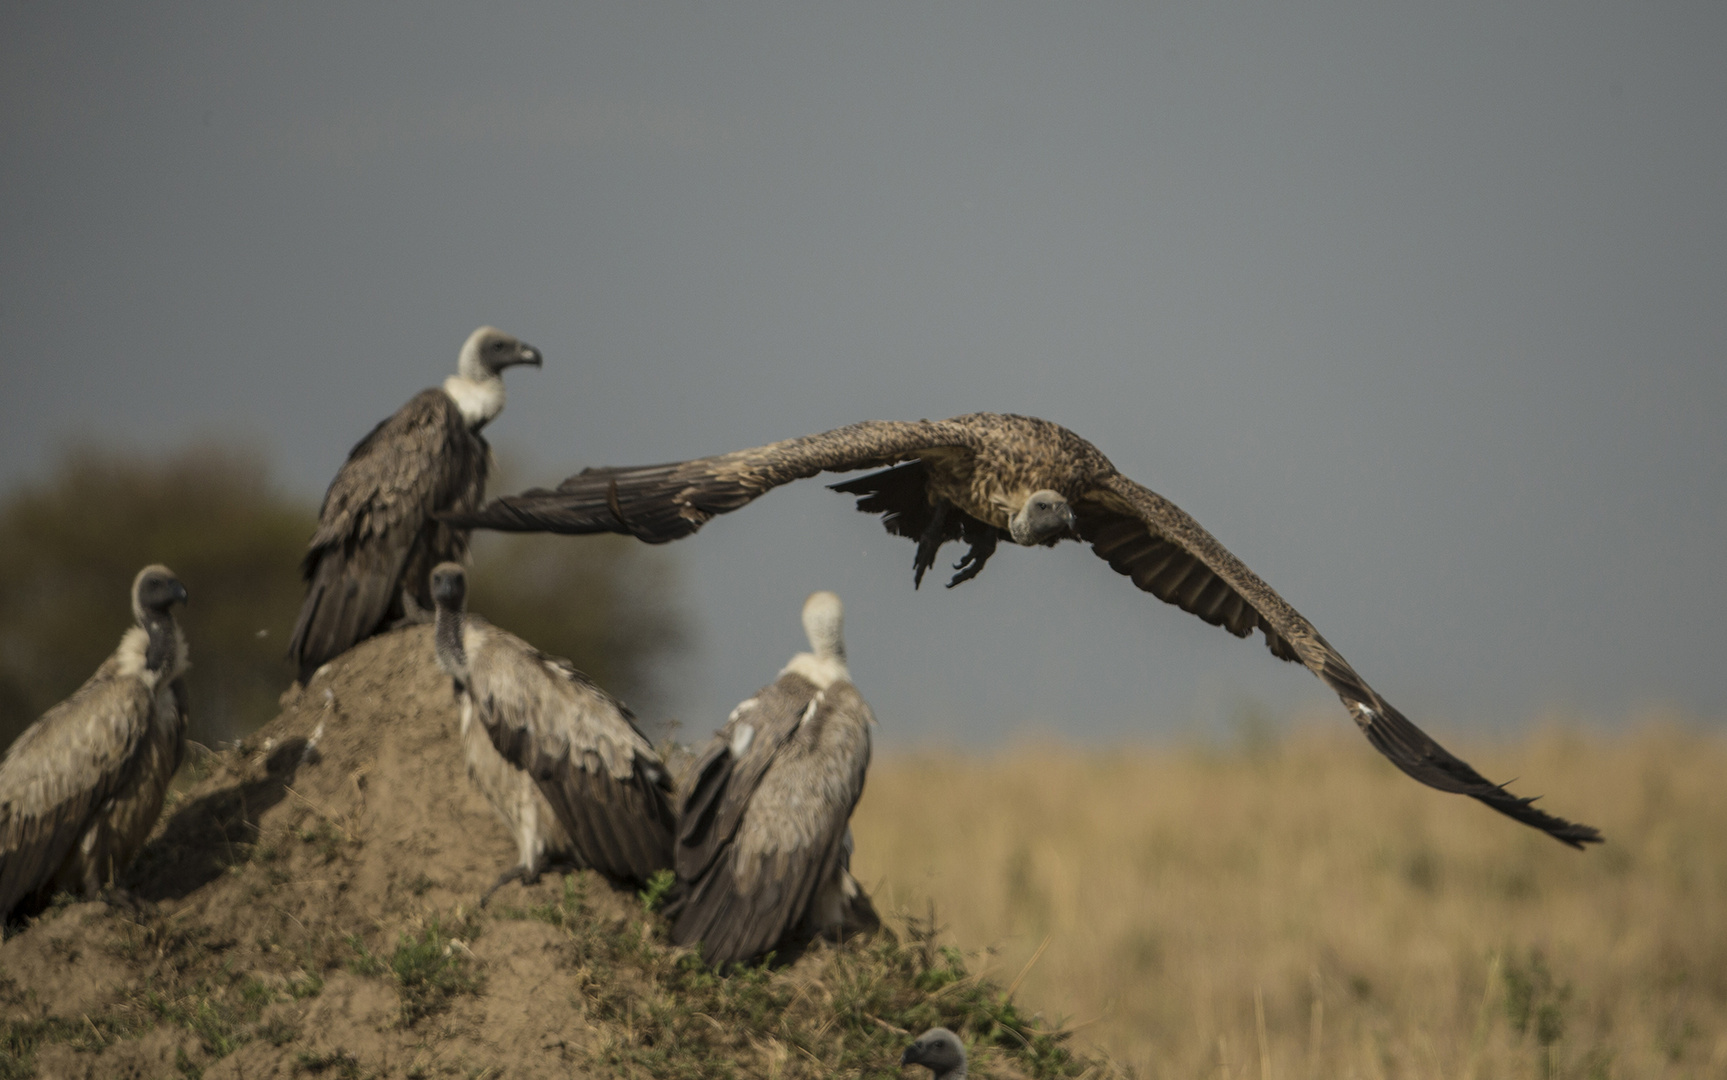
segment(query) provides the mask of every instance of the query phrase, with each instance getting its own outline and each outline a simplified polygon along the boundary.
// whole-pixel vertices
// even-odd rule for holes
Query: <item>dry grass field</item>
[[[1626,734],[1583,734],[1557,727],[1515,744],[1457,746],[1486,774],[1515,779],[1519,793],[1543,793],[1554,812],[1600,826],[1609,842],[1580,854],[1465,799],[1427,790],[1402,776],[1329,715],[1282,741],[1234,751],[1199,748],[1080,750],[1028,743],[991,757],[930,752],[878,759],[855,818],[856,870],[885,910],[933,905],[950,938],[964,948],[993,948],[991,976],[1018,987],[1017,999],[1075,1027],[1075,1046],[1097,1045],[1141,1077],[1328,1078],[1719,1077],[1727,1067],[1727,738],[1654,719],[1626,725]]]

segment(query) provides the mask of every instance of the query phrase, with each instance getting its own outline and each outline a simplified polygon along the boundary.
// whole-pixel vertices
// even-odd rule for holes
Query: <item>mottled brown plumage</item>
[[[159,815],[167,787],[183,756],[186,719],[183,674],[189,666],[186,644],[169,608],[185,600],[185,589],[166,567],[150,566],[138,573],[131,592],[136,626],[124,634],[118,648],[72,696],[49,710],[17,738],[0,762],[0,923],[16,911],[37,910],[56,892],[65,891],[92,899],[127,867]]]
[[[979,413],[938,421],[865,423],[709,458],[649,467],[588,469],[553,490],[535,490],[496,500],[480,511],[455,518],[464,525],[519,531],[620,532],[657,544],[691,534],[714,515],[739,508],[775,486],[822,472],[898,466],[833,486],[860,497],[858,509],[884,514],[888,531],[918,540],[915,574],[919,580],[943,543],[962,539],[971,546],[950,586],[976,575],[1002,538],[1033,546],[1076,536],[1140,588],[1242,638],[1259,629],[1274,656],[1304,664],[1339,695],[1370,742],[1407,775],[1441,790],[1466,794],[1575,848],[1601,839],[1596,829],[1547,814],[1484,777],[1431,739],[1379,696],[1308,621],[1179,507],[1121,474],[1096,447],[1063,427],[1032,417]]]
[[[438,562],[467,558],[467,532],[434,518],[439,511],[472,510],[482,502],[491,453],[480,431],[501,409],[505,400],[499,371],[514,364],[541,364],[539,351],[500,331],[484,326],[470,336],[459,355],[458,372],[441,387],[423,390],[355,445],[329,487],[301,569],[307,589],[288,650],[303,684],[320,665],[398,621],[427,618],[433,606],[425,588],[429,573]]]
[[[660,759],[626,707],[561,658],[547,656],[519,638],[465,612],[466,578],[460,565],[446,562],[433,570],[430,592],[436,605],[436,646],[439,663],[451,676],[462,699],[464,731],[477,724],[507,765],[530,776],[561,827],[561,834],[531,829],[544,846],[566,842],[577,862],[621,883],[644,885],[656,870],[670,868],[673,821],[670,778]],[[523,819],[524,810],[537,811],[538,803],[521,804],[514,780],[487,768],[474,777],[520,838],[532,825]]]
[[[738,706],[704,749],[681,800],[675,862],[681,894],[673,910],[672,941],[701,946],[703,958],[716,967],[748,961],[770,951],[817,935],[836,937],[880,924],[871,903],[849,874],[851,842],[848,820],[862,791],[870,755],[870,730],[875,718],[848,677],[840,628],[841,604],[833,593],[818,592],[805,601],[804,620],[813,652],[796,655],[774,682]]]

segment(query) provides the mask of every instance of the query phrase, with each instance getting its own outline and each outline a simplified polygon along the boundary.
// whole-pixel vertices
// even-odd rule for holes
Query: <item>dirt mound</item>
[[[614,890],[592,874],[548,875],[536,887],[506,886],[483,911],[477,898],[516,855],[506,828],[465,776],[450,683],[434,663],[430,628],[416,626],[369,641],[331,664],[245,745],[227,752],[194,754],[154,835],[125,881],[141,910],[88,902],[54,907],[0,946],[0,1080],[12,1077],[465,1077],[894,1075],[908,1033],[945,1023],[973,1041],[976,1075],[1073,1075],[1085,1068],[986,982],[968,974],[959,954],[935,947],[930,925],[902,921],[903,933],[837,948],[817,947],[788,968],[716,978],[689,953],[666,945],[663,921],[635,894]]]

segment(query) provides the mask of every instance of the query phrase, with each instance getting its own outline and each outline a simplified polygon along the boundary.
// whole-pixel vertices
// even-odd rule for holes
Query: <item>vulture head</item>
[[[187,603],[188,593],[184,586],[169,568],[158,563],[143,568],[135,577],[131,593],[133,612],[138,625],[145,627],[153,615],[158,620],[167,615],[172,605]]]
[[[843,604],[835,593],[828,591],[813,592],[806,600],[802,610],[802,621],[813,652],[818,658],[844,660],[845,654],[843,639]]]
[[[1064,537],[1076,535],[1076,518],[1066,499],[1055,491],[1046,489],[1032,493],[1017,513],[1010,518],[1009,533],[1014,542],[1024,546],[1049,545]]]
[[[437,565],[432,571],[430,577],[430,592],[438,609],[451,609],[459,613],[465,609],[466,581],[464,568],[460,564],[453,562],[445,562]]]
[[[484,381],[497,378],[502,370],[510,366],[523,365],[541,366],[542,358],[539,350],[502,331],[490,326],[484,326],[477,329],[468,337],[459,355],[458,372],[462,377],[476,381]]]
[[[966,1053],[963,1045],[955,1033],[943,1027],[937,1027],[924,1032],[902,1054],[901,1065],[914,1064],[922,1065],[931,1070],[934,1080],[963,1080],[966,1074]]]

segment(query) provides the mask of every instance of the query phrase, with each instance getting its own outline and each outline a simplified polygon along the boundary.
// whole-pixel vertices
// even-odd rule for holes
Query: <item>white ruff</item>
[[[145,668],[146,652],[149,640],[147,632],[135,626],[124,633],[115,654],[118,672],[122,676],[142,676],[148,685],[154,686],[156,676]]]
[[[823,690],[839,681],[849,681],[849,671],[844,661],[836,657],[819,657],[810,653],[798,653],[779,674],[797,674]]]
[[[443,388],[457,406],[465,421],[471,429],[477,429],[496,417],[504,407],[505,393],[501,379],[495,377],[484,380],[475,380],[459,375],[452,375],[444,381]]]

